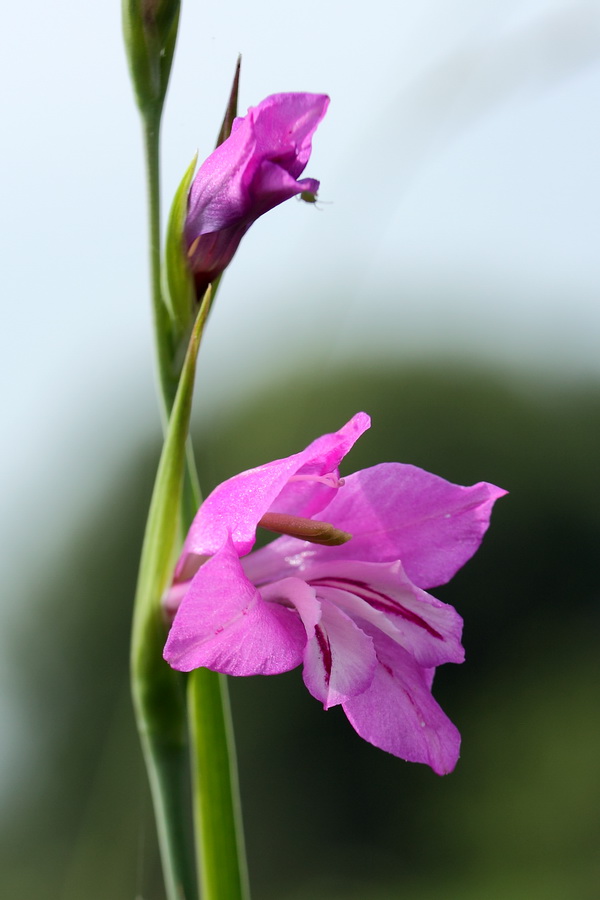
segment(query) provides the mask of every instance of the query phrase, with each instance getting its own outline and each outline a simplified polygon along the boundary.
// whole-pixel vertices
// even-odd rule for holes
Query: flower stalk
[[[150,281],[156,356],[158,369],[159,389],[163,427],[165,429],[174,400],[178,381],[173,364],[173,353],[171,327],[168,311],[163,299],[161,280],[161,219],[160,196],[160,131],[161,119],[159,115],[146,115],[143,119],[143,132],[146,168],[148,207],[148,229],[150,272]]]
[[[190,674],[188,684],[188,708],[190,728],[196,858],[200,879],[200,895],[203,900],[249,900],[249,890],[232,724],[228,694],[227,677],[201,667]]]

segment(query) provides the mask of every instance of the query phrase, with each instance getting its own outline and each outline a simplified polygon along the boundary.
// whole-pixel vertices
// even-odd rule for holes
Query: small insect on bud
[[[339,546],[350,540],[352,535],[336,528],[329,523],[278,513],[266,513],[257,525],[273,532],[283,534],[313,543],[326,546]]]
[[[299,196],[301,200],[307,203],[311,203],[312,204],[317,203],[317,193],[308,191],[302,191]]]

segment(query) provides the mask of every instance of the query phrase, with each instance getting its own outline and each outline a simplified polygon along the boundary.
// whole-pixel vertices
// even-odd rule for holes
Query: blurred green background
[[[298,670],[281,677],[240,679],[231,683],[252,884],[256,900],[358,900],[492,898],[534,900],[595,900],[599,881],[600,759],[597,548],[600,534],[599,479],[596,449],[600,432],[599,387],[545,388],[454,365],[381,368],[375,365],[322,372],[318,360],[233,414],[202,421],[196,437],[205,491],[235,471],[294,451],[319,433],[337,428],[358,408],[370,412],[374,425],[346,460],[346,472],[388,459],[415,463],[462,484],[487,479],[511,491],[498,505],[480,553],[437,596],[455,605],[465,619],[466,664],[438,670],[435,695],[463,733],[463,753],[455,772],[444,778],[396,759],[360,741],[337,708],[326,713],[306,692]],[[126,679],[127,636],[138,551],[158,447],[138,439],[126,452],[119,471],[101,473],[105,496],[100,508],[70,524],[63,554],[48,571],[29,573],[32,602],[11,647],[24,715],[36,719],[32,735],[34,765],[2,813],[3,896],[55,900],[161,900],[162,891],[145,779],[132,727]]]

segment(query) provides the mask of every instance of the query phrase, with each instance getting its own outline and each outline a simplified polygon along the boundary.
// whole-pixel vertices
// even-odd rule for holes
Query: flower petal
[[[264,586],[261,590],[262,598],[270,604],[283,604],[294,607],[298,612],[306,630],[307,642],[304,657],[304,681],[311,694],[321,701],[326,709],[362,692],[371,682],[377,661],[373,647],[372,639],[366,634],[343,612],[327,601],[321,602],[316,598],[315,588],[298,578],[290,577]]]
[[[296,92],[275,94],[268,97],[256,107],[250,109],[247,117],[251,122],[256,145],[256,155],[278,162],[296,179],[302,173],[310,157],[312,137],[317,127],[325,115],[329,104],[329,98],[325,95]]]
[[[431,672],[418,666],[412,657],[385,635],[374,636],[375,649],[379,660],[372,683],[366,691],[342,705],[351,724],[361,737],[378,747],[408,761],[428,764],[438,775],[446,774],[453,770],[459,757],[460,734],[433,698],[430,691]]]
[[[304,657],[304,681],[311,694],[323,703],[325,709],[341,703],[363,692],[371,684],[377,662],[372,639],[359,628],[346,614],[331,603],[325,601],[321,602],[322,616],[306,646]]]
[[[228,539],[222,548],[199,569],[180,605],[168,637],[163,656],[174,669],[187,671],[204,666],[213,670],[233,675],[276,674],[295,668],[302,660],[306,639],[305,628],[295,612],[277,604],[265,602],[260,593],[245,576],[232,541]]]
[[[322,515],[336,527],[353,534],[353,539],[342,546],[331,548],[328,559],[360,559],[365,561],[382,562],[400,559],[408,577],[413,583],[424,589],[446,583],[477,550],[488,527],[492,505],[507,492],[484,481],[469,487],[459,486],[414,466],[397,463],[384,463],[346,477],[344,488],[337,493]]]
[[[188,246],[200,236],[227,228],[248,217],[249,204],[245,182],[248,166],[257,167],[258,161],[252,164],[256,142],[249,123],[245,126],[246,119],[237,119],[233,124],[240,123],[226,140],[218,146],[199,168],[191,187],[185,229]]]
[[[363,620],[386,634],[411,654],[420,666],[433,667],[448,662],[461,663],[464,659],[464,651],[461,644],[462,619],[452,606],[445,604],[413,585],[404,572],[401,563],[366,563],[346,560],[311,566],[303,574],[317,593],[319,599],[328,599],[359,623]]]
[[[249,190],[257,216],[264,213],[288,199],[305,191],[317,193],[320,183],[312,179],[297,180],[284,168],[279,163],[264,160],[257,169]]]
[[[261,587],[261,595],[264,601],[274,605],[278,604],[287,608],[296,610],[305,629],[307,637],[311,637],[322,616],[321,605],[317,599],[315,590],[304,581],[294,577],[289,577]]]
[[[189,251],[189,262],[191,270],[194,274],[198,290],[203,291],[230,263],[244,235],[253,223],[245,220],[206,234],[194,239]]]
[[[285,512],[306,517],[315,507],[322,508],[336,492],[337,488],[318,480],[335,469],[357,439],[370,425],[370,418],[364,413],[358,413],[337,432],[320,437],[299,453],[246,471],[220,484],[206,499],[200,508],[187,536],[177,569],[177,575],[182,571],[188,553],[211,556],[222,546],[229,532],[239,556],[245,555],[253,547],[258,520],[269,510],[279,511],[279,504],[285,500]],[[300,479],[288,485],[289,479],[300,475]]]

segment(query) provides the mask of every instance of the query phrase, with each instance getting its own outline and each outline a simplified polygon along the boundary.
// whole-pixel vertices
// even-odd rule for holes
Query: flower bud
[[[198,296],[223,272],[233,257],[242,238],[254,221],[266,212],[293,196],[300,195],[315,196],[320,183],[311,177],[298,180],[310,158],[312,137],[327,109],[330,99],[324,95],[301,93],[286,93],[269,96],[244,117],[235,119],[230,136],[220,144],[201,166],[191,186],[185,229],[185,242]]]
[[[180,6],[180,0],[123,0],[123,28],[127,55],[138,106],[144,115],[151,113],[159,114],[165,97],[176,40]]]

